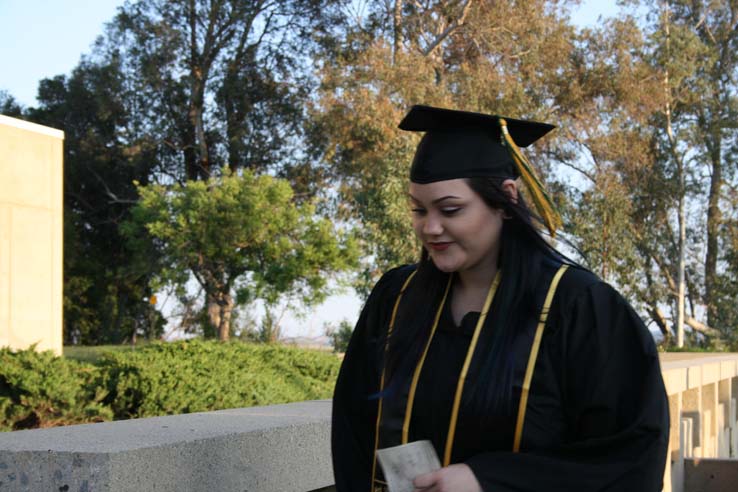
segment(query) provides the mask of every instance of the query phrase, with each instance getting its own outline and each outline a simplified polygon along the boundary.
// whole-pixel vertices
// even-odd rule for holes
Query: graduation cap
[[[407,131],[426,132],[419,144],[411,167],[410,176],[411,181],[422,184],[451,179],[476,177],[523,178],[543,222],[551,234],[555,235],[556,228],[561,226],[561,220],[549,196],[531,165],[521,152],[519,147],[527,147],[553,129],[553,125],[492,115],[420,105],[414,105],[400,123],[399,128]]]

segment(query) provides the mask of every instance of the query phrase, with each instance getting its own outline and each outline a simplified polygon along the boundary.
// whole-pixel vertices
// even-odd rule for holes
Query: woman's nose
[[[425,235],[434,236],[440,235],[443,231],[443,228],[441,222],[438,217],[434,214],[428,214],[424,222],[422,231]]]

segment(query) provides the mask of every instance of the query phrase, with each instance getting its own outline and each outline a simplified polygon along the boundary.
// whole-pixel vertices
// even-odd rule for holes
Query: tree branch
[[[451,24],[435,38],[433,42],[422,52],[423,56],[427,57],[455,30],[463,25],[472,5],[472,0],[466,0],[459,18],[455,22]]]

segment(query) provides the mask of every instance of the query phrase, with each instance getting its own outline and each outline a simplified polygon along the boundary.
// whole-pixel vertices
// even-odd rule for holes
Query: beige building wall
[[[58,354],[62,354],[63,218],[63,131],[0,115],[0,347],[7,346],[16,349],[22,349],[36,343],[39,350],[52,350]]]

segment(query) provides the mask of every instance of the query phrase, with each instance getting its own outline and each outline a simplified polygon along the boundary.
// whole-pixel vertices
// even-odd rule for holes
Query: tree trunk
[[[188,124],[184,123],[183,124],[186,128],[181,132],[182,143],[185,165],[185,175],[187,180],[196,180],[199,174],[198,171],[199,168],[197,160],[196,143],[194,133]]]
[[[718,340],[721,336],[719,331],[709,326],[702,323],[695,319],[690,317],[686,317],[685,320],[686,324],[689,325],[692,329],[709,337],[718,338]]]
[[[189,118],[194,134],[198,152],[197,169],[197,176],[203,179],[207,179],[210,174],[210,169],[209,152],[204,129],[203,113],[204,97],[204,80],[200,80],[194,79],[192,85],[192,91],[189,112]],[[202,76],[197,67],[193,71],[193,77]]]
[[[190,47],[189,68],[191,81],[188,116],[198,153],[197,170],[197,176],[203,179],[209,177],[210,172],[209,151],[205,137],[203,117],[205,85],[208,77],[209,65],[204,53],[200,53],[196,31],[197,19],[196,2],[191,0],[189,7]]]
[[[220,307],[217,300],[217,294],[207,293],[206,297],[208,318],[211,329],[215,331],[219,336],[219,330],[221,323],[221,312]]]
[[[238,168],[243,164],[241,162],[242,148],[239,132],[241,130],[242,120],[238,117],[237,104],[234,99],[239,96],[234,93],[237,86],[237,70],[234,62],[230,62],[223,81],[222,91],[223,105],[225,112],[228,161],[228,166],[231,172],[235,173]]]
[[[720,141],[719,137],[712,143],[711,156],[712,171],[708,201],[707,218],[707,247],[705,261],[705,304],[707,308],[707,325],[715,327],[716,321],[715,293],[716,287],[718,248],[718,238],[721,221],[721,213],[719,207],[719,203],[722,181],[722,168],[720,152]]]
[[[670,328],[664,314],[658,306],[659,305],[652,305],[648,307],[648,312],[652,320],[656,323],[664,337],[665,341],[668,343],[673,336],[673,332]]]
[[[234,301],[232,295],[225,293],[217,292],[212,294],[207,294],[207,309],[209,322],[211,326],[217,334],[219,340],[224,341],[228,341],[230,333],[231,317],[234,306]]]
[[[229,158],[228,167],[234,174],[238,168],[251,167],[245,160],[247,153],[244,141],[247,137],[246,131],[247,127],[246,121],[253,110],[253,103],[245,100],[247,96],[242,82],[244,75],[239,73],[239,67],[257,65],[255,51],[249,47],[240,47],[234,57],[228,65],[221,87],[222,103],[225,113],[227,148]]]
[[[685,261],[686,239],[685,192],[685,184],[683,160],[677,150],[676,138],[673,131],[671,106],[672,100],[670,85],[670,75],[667,67],[664,73],[664,79],[666,130],[672,157],[675,161],[679,183],[678,206],[678,271],[677,313],[676,329],[677,347],[684,347],[684,317],[685,295]],[[670,46],[670,12],[668,2],[662,1],[663,21],[667,56],[671,57]]]
[[[219,305],[220,311],[220,322],[218,329],[219,340],[226,341],[229,339],[231,323],[231,316],[234,305],[234,302],[232,296],[224,294]]]
[[[396,64],[397,53],[399,52],[402,41],[402,6],[403,2],[400,0],[395,0],[393,18],[394,37],[393,42],[393,65]]]

